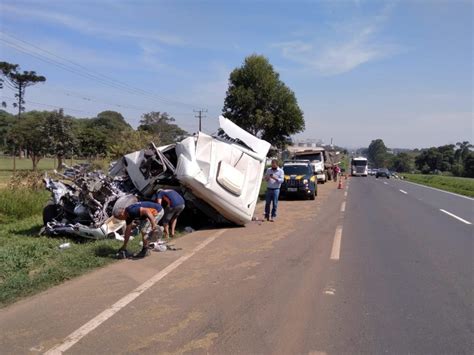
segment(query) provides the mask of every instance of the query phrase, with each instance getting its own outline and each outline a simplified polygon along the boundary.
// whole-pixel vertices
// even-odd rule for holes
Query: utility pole
[[[201,109],[199,110],[193,110],[193,111],[198,114],[194,116],[197,118],[199,118],[199,132],[201,131],[202,127],[202,118],[205,118],[206,116],[202,114],[208,112],[207,109]]]

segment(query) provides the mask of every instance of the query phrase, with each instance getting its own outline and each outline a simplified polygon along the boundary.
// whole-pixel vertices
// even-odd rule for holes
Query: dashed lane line
[[[407,192],[403,190],[400,189],[399,191],[404,194],[407,194]]]
[[[336,260],[336,261],[340,259],[341,238],[342,236],[342,226],[337,226],[335,234],[332,249],[330,259],[332,260]]]
[[[345,212],[346,205],[346,201],[343,201],[342,205],[341,206],[341,210],[339,211],[344,212]]]
[[[458,216],[443,209],[440,209],[440,211],[460,221],[466,224],[471,225],[472,223]]]

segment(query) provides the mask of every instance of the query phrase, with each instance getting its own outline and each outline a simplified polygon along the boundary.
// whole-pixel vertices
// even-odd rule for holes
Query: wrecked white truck
[[[125,155],[111,167],[108,176],[96,172],[79,175],[79,185],[76,180],[70,184],[45,178],[47,188],[52,192],[53,198],[45,208],[43,215],[45,224],[44,233],[48,235],[69,235],[95,239],[102,239],[114,237],[120,239],[123,232],[124,222],[116,219],[111,215],[115,204],[132,203],[134,196],[139,199],[149,199],[159,189],[164,187],[177,189],[186,199],[186,207],[195,213],[196,217],[204,215],[209,219],[217,223],[230,223],[238,225],[244,225],[251,220],[257,203],[260,186],[264,171],[266,156],[271,144],[248,133],[221,115],[219,119],[220,130],[214,137],[201,132],[172,145],[157,147],[152,142],[148,148]]]

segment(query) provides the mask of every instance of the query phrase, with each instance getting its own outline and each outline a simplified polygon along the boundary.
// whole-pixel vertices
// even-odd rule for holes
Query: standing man
[[[172,239],[175,235],[175,229],[177,222],[178,217],[185,208],[185,202],[183,198],[179,193],[174,190],[167,189],[165,190],[158,190],[157,194],[154,195],[153,200],[162,205],[163,205],[163,200],[167,205],[165,209],[163,220],[164,234],[166,238],[171,237]],[[171,225],[171,231],[169,226]]]
[[[161,232],[158,227],[158,221],[162,218],[164,213],[161,205],[153,202],[138,202],[125,208],[119,209],[115,217],[121,220],[126,220],[126,227],[124,235],[124,241],[122,246],[119,250],[119,253],[126,251],[126,249],[132,230],[134,220],[140,220],[140,230],[142,235],[143,249],[135,256],[140,257],[144,257],[149,254],[148,243],[146,236],[149,232],[156,233]]]
[[[271,167],[267,169],[264,178],[267,182],[266,200],[265,209],[265,219],[273,222],[276,217],[277,213],[278,200],[280,191],[280,187],[284,179],[284,173],[282,169],[278,165],[278,161],[274,158],[271,163]],[[271,216],[270,213],[270,204],[272,203]]]
[[[340,169],[338,165],[335,165],[333,169],[334,182],[337,182],[339,177],[340,171]]]

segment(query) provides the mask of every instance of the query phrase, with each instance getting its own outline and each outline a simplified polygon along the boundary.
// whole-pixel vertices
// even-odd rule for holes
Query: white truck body
[[[295,152],[293,158],[296,159],[302,159],[309,160],[313,168],[314,174],[316,175],[317,181],[322,183],[326,182],[327,177],[325,170],[325,148],[314,148],[312,149],[308,149],[303,151]]]

